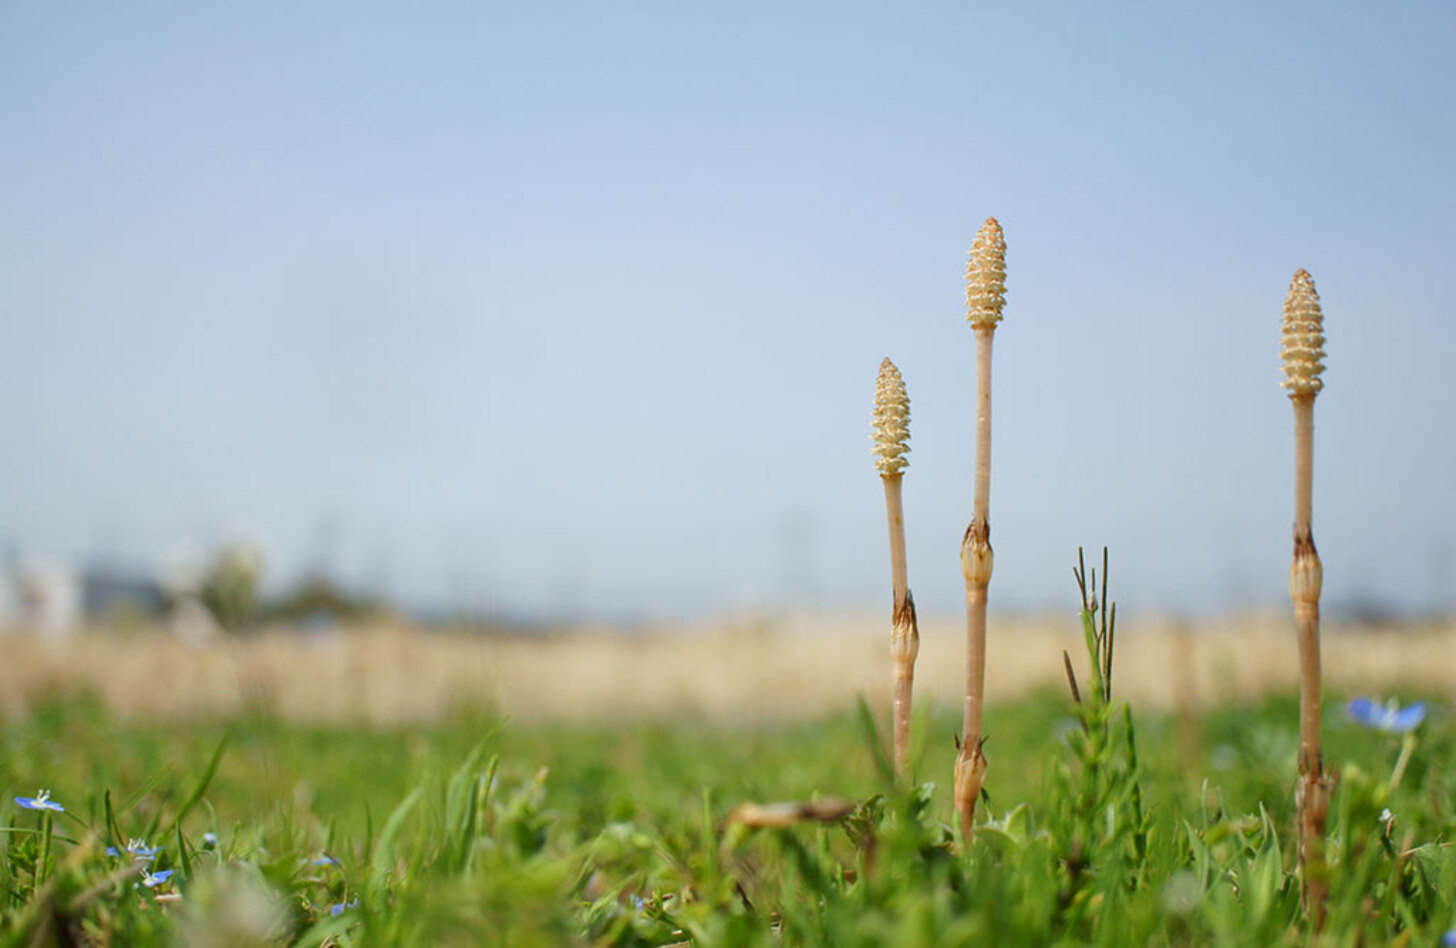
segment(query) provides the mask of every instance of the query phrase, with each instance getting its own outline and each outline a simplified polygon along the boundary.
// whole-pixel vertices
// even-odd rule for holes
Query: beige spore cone
[[[873,447],[876,466],[881,475],[901,474],[908,466],[906,455],[909,451],[909,427],[910,407],[905,385],[900,372],[887,356],[881,363],[877,380],[872,421]]]
[[[1005,252],[1006,248],[1003,231],[995,217],[987,219],[976,235],[968,259],[966,274],[966,290],[967,320],[974,329],[995,329],[1001,320],[1005,302],[1006,282]]]
[[[1287,389],[1292,399],[1316,396],[1324,385],[1320,376],[1325,366],[1323,319],[1319,298],[1311,276],[1305,269],[1298,269],[1293,277],[1286,298],[1283,311],[1281,351],[1285,378],[1281,385]]]

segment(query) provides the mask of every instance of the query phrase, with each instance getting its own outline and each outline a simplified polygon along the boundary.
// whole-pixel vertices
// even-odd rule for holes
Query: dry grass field
[[[778,614],[730,617],[690,627],[588,628],[542,637],[488,637],[379,625],[304,636],[282,630],[202,648],[185,646],[159,632],[123,634],[94,631],[59,646],[12,634],[0,670],[0,713],[13,717],[50,695],[84,688],[119,716],[225,715],[260,706],[291,720],[344,723],[398,723],[433,720],[463,707],[489,706],[520,720],[582,721],[692,713],[713,717],[777,720],[799,718],[844,708],[861,693],[879,706],[889,699],[888,623],[866,615]],[[1154,618],[1127,618],[1118,628],[1115,674],[1118,694],[1138,706],[1165,709],[1253,699],[1274,690],[1294,691],[1299,669],[1289,617],[1270,613],[1182,626]],[[1456,687],[1456,620],[1375,629],[1328,624],[1324,642],[1325,676],[1330,697],[1407,688],[1438,695]],[[1081,661],[1080,631],[1075,616],[1058,617],[992,616],[988,646],[988,701],[996,703],[1040,686],[1063,687],[1062,648]],[[964,625],[957,617],[922,617],[915,700],[950,709],[959,706],[964,679]]]

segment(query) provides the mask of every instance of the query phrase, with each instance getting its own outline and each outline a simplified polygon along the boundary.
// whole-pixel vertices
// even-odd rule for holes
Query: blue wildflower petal
[[[329,911],[331,916],[337,917],[343,913],[346,909],[357,908],[359,904],[359,900],[357,898],[347,903],[337,903],[330,907]]]
[[[164,870],[154,874],[144,871],[142,875],[141,884],[150,888],[158,885],[166,881],[174,872],[174,870]]]
[[[140,862],[151,862],[161,851],[160,847],[150,847],[142,840],[133,838],[128,841],[124,850],[134,860]],[[118,855],[112,847],[108,847],[108,855]]]
[[[15,797],[14,801],[23,808],[35,810],[45,810],[59,812],[64,812],[64,807],[50,799],[50,790],[40,790],[35,797]]]
[[[1347,705],[1347,712],[1350,718],[1363,725],[1371,727],[1376,727],[1379,711],[1376,705],[1370,698],[1361,696],[1350,699]]]
[[[1411,731],[1423,721],[1426,715],[1426,706],[1424,702],[1416,702],[1405,708],[1401,708],[1398,703],[1392,700],[1381,705],[1366,697],[1357,697],[1349,701],[1347,708],[1349,716],[1361,725],[1388,733],[1403,733]]]
[[[1390,716],[1388,730],[1403,732],[1411,731],[1423,721],[1426,715],[1426,706],[1424,702],[1416,702],[1403,709],[1396,708]]]
[[[1441,944],[1447,948],[1456,948],[1456,929],[1452,929],[1443,934]]]

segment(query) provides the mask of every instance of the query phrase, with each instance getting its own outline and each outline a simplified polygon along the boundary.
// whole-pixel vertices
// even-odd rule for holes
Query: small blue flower
[[[26,809],[64,812],[64,807],[50,799],[50,790],[43,789],[39,791],[35,797],[15,797],[14,799],[17,804]]]
[[[1447,948],[1456,948],[1456,929],[1452,929],[1443,934],[1441,945]]]
[[[347,909],[357,908],[359,905],[359,900],[357,898],[347,903],[338,903],[331,906],[329,911],[331,916],[335,917],[339,916]]]
[[[215,833],[210,831],[204,833],[202,837],[202,844],[204,849],[211,849],[215,848],[218,842],[218,838]]]
[[[107,847],[106,852],[109,856],[120,857],[123,853],[138,862],[149,862],[155,859],[156,855],[161,852],[160,848],[151,848],[142,840],[133,838],[128,841],[123,850],[118,851],[116,847]]]
[[[149,888],[153,888],[164,882],[173,875],[174,870],[166,870],[158,872],[154,874],[143,869],[141,881],[141,884]]]
[[[1394,699],[1378,705],[1374,700],[1364,696],[1351,699],[1347,706],[1347,712],[1352,719],[1361,725],[1387,733],[1404,733],[1414,730],[1426,717],[1426,703],[1416,702],[1402,709]]]
[[[332,865],[336,866],[340,865],[339,861],[333,857],[325,853],[311,861],[311,865],[320,866]]]

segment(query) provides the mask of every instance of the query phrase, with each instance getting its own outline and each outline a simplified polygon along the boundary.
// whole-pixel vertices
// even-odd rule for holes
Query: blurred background
[[[1447,376],[1456,341],[1449,282],[1456,253],[1456,8],[1447,3],[1137,4],[676,4],[314,3],[67,5],[16,1],[0,11],[0,625],[61,638],[89,625],[165,625],[192,642],[284,624],[316,629],[384,617],[413,626],[506,630],[696,628],[722,615],[888,613],[890,593],[882,490],[870,456],[870,407],[880,358],[898,363],[912,399],[912,451],[905,486],[910,578],[923,617],[954,617],[962,601],[958,543],[970,515],[973,349],[962,301],[965,255],[983,219],[998,217],[1008,242],[1008,302],[995,353],[992,609],[1007,614],[1072,613],[1076,548],[1110,546],[1121,608],[1188,621],[1285,608],[1292,496],[1292,411],[1279,385],[1280,306],[1294,269],[1309,268],[1323,297],[1329,357],[1316,413],[1315,521],[1329,614],[1357,621],[1433,621],[1456,608],[1456,451]]]

